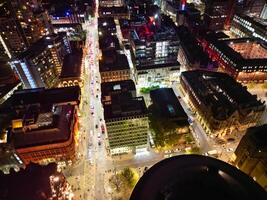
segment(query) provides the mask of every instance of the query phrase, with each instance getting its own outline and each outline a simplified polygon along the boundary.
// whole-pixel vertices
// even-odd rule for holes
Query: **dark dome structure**
[[[222,161],[205,156],[195,155],[182,155],[163,160],[156,164],[147,171],[141,178],[132,192],[130,200],[186,200],[197,199],[202,200],[202,199],[225,200],[267,200],[267,194],[264,189],[260,186],[250,177],[236,168]]]

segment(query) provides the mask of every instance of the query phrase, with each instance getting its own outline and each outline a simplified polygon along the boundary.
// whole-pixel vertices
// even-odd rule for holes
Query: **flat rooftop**
[[[134,116],[132,117],[149,114],[148,113],[147,108],[143,97],[136,97],[126,96],[122,94],[119,94],[115,96],[112,96],[112,99],[111,104],[105,104],[104,107],[104,116],[105,120],[119,119],[125,117],[129,117]]]
[[[244,86],[236,81],[230,76],[224,73],[214,72],[196,70],[194,71],[186,71],[181,73],[181,76],[184,81],[188,83],[194,92],[198,100],[202,103],[211,108],[212,114],[215,119],[220,120],[224,120],[228,118],[236,111],[240,112],[240,109],[245,108],[247,113],[242,112],[241,114],[245,116],[252,111],[257,112],[259,108],[263,109],[265,108],[264,104],[259,100],[257,100],[257,96],[250,94]]]
[[[266,151],[267,153],[267,124],[264,124],[264,125],[256,127],[253,127],[248,129],[246,134],[255,144],[261,151]]]
[[[117,36],[107,35],[103,37],[99,37],[99,47],[101,50],[105,50],[112,49],[119,50],[120,48],[119,40],[118,40]]]
[[[66,55],[65,55],[61,72],[60,78],[71,78],[73,77],[80,78],[81,72],[83,52],[84,51],[80,48],[81,49],[73,49],[71,53]]]
[[[101,83],[101,95],[104,96],[111,95],[113,93],[117,93],[121,92],[121,93],[130,91],[134,91],[136,90],[135,83],[131,80],[123,80],[125,81],[121,81],[107,82]]]
[[[186,120],[187,122],[188,117],[181,105],[172,88],[161,88],[157,89],[150,91],[150,97],[153,103],[153,105],[155,105],[159,112],[160,116],[171,119],[177,119]]]
[[[33,89],[19,90],[15,91],[15,92],[10,99],[9,103],[13,106],[25,105],[29,104],[33,104],[37,103],[42,104],[53,104],[65,102],[79,102],[80,100],[80,87],[78,86],[71,86],[73,87],[54,88],[50,89],[40,88]]]
[[[162,16],[161,20],[160,25],[158,25],[154,24],[151,20],[145,25],[138,27],[136,27],[134,31],[131,32],[131,38],[134,42],[136,45],[146,43],[146,42],[157,41],[171,40],[178,41],[177,33],[175,27],[174,23],[168,17],[164,16]]]
[[[111,50],[107,51],[103,51],[102,54],[102,60],[99,61],[99,68],[100,72],[104,72],[121,70],[125,70],[130,69],[128,61],[126,55],[118,53],[118,52]]]
[[[238,199],[249,200],[253,199],[262,200],[267,199],[267,192],[250,177],[236,168],[224,162],[207,156],[195,155],[181,155],[165,159],[157,163],[145,172],[136,185],[131,195],[130,200],[139,200],[143,199],[148,200],[164,200],[168,199],[172,200],[177,199],[205,199],[228,200],[234,200]]]
[[[256,65],[257,66],[265,66],[267,62],[267,59],[264,53],[266,51],[264,46],[256,41],[250,38],[225,39],[220,40],[217,37],[214,33],[209,33],[206,35],[206,39],[218,50],[215,50],[223,53],[226,57],[229,60],[233,63],[232,65],[235,69],[242,70],[244,66],[245,67]],[[243,56],[245,55],[252,50],[247,49],[246,52],[241,52],[245,50],[239,51],[237,47],[235,46],[239,46],[243,43],[248,43],[255,44],[255,51],[248,56]],[[259,48],[264,49],[264,52],[260,52],[259,53]],[[252,54],[256,52],[256,56]]]
[[[61,32],[59,33],[50,35],[46,36],[45,36],[34,43],[25,51],[21,53],[17,56],[18,59],[22,59],[26,57],[34,57],[38,55],[42,52],[44,51],[44,49],[48,48],[48,45],[52,45],[55,42],[57,42],[61,40],[64,35],[65,37],[66,33]]]
[[[12,130],[11,135],[8,137],[13,144],[16,149],[29,147],[49,144],[65,142],[69,139],[72,131],[71,126],[73,116],[74,112],[74,106],[70,105],[62,105],[60,106],[56,106],[52,115],[48,117],[47,121],[51,121],[51,125],[49,122],[49,125],[31,129],[20,128],[19,130]],[[39,115],[43,113],[38,113]],[[27,127],[26,125],[22,127]],[[52,106],[51,109],[52,111]]]

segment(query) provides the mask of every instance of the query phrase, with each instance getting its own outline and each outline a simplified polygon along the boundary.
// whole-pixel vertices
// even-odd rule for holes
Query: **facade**
[[[175,26],[171,19],[165,16],[161,16],[157,15],[156,19],[152,17],[148,23],[143,26],[136,27],[130,34],[130,41],[132,48],[133,54],[133,58],[135,66],[137,77],[137,84],[141,86],[141,87],[150,85],[157,84],[157,82],[169,82],[172,78],[177,79],[177,77],[179,69],[179,64],[177,60],[177,56],[179,47],[179,42],[175,28]]]
[[[235,14],[232,21],[230,30],[238,36],[241,37],[251,37],[262,40],[263,42],[267,42],[267,33],[266,29],[267,27],[266,22],[262,19],[254,17],[249,17],[251,16],[245,15]]]
[[[46,12],[40,9],[38,4],[33,4],[33,1],[27,0],[23,1],[15,0],[2,0],[0,7],[0,48],[1,50],[0,55],[4,57],[10,58],[13,56],[18,54],[45,35],[52,33],[48,21],[48,16]]]
[[[56,163],[51,163],[51,164],[44,166],[33,164],[28,165],[25,169],[23,169],[18,172],[13,171],[8,175],[1,173],[0,176],[0,181],[5,184],[0,184],[0,190],[5,192],[1,194],[1,198],[4,199],[15,200],[19,198],[20,199],[34,200],[35,199],[42,200],[47,199],[71,199],[72,194],[72,190],[63,173],[57,171],[58,167]],[[20,185],[20,187],[14,187],[14,183]],[[31,184],[28,184],[30,180]]]
[[[130,15],[127,7],[125,6],[121,6],[119,7],[99,7],[99,16],[102,17],[112,17],[116,19],[129,19],[130,17]]]
[[[218,70],[227,73],[238,81],[243,82],[262,82],[267,80],[267,58],[266,60],[267,50],[265,44],[256,41],[250,38],[226,39],[220,39],[212,33],[207,35],[202,44],[205,50],[209,55],[212,60],[217,62],[219,66]]]
[[[59,84],[60,87],[77,86],[78,84],[81,88],[83,85],[83,80],[81,76],[82,70],[82,66],[83,50],[81,49],[72,49],[72,52],[69,54],[65,55],[61,72],[59,79],[60,83]]]
[[[165,16],[159,17],[152,19],[145,25],[137,28],[131,32],[130,39],[137,69],[142,69],[142,67],[152,66],[157,65],[161,65],[165,64],[166,66],[174,64],[177,64],[177,57],[179,45],[179,42],[175,28],[175,26],[171,19]]]
[[[230,1],[228,0],[204,0],[205,4],[204,21],[205,25],[206,23],[206,28],[210,29],[211,30],[223,30],[227,18],[230,13],[229,12],[229,5]]]
[[[39,40],[24,52],[20,54],[15,58],[11,61],[11,66],[15,71],[20,78],[26,88],[30,88],[45,87],[49,88],[54,87],[58,85],[58,78],[60,74],[63,63],[63,59],[66,54],[71,52],[69,42],[66,34],[61,33],[48,36],[46,36]]]
[[[188,98],[193,111],[196,112],[197,117],[207,133],[222,137],[229,137],[233,131],[243,131],[250,127],[255,126],[260,119],[264,111],[265,107],[264,103],[258,100],[257,97],[249,93],[247,89],[228,75],[224,73],[212,72],[195,70],[197,71],[190,71],[182,72],[180,80],[183,92]]]
[[[1,131],[6,130],[7,138],[6,144],[12,144],[19,157],[23,162],[26,165],[31,162],[45,164],[52,162],[64,162],[73,161],[75,157],[75,139],[78,129],[77,109],[80,101],[80,87],[69,87],[67,88],[61,88],[45,90],[44,88],[25,90],[17,91],[12,95],[11,100],[7,102],[1,110],[0,116],[9,119],[9,121],[1,121]]]
[[[14,91],[18,89],[22,84],[18,78],[19,77],[16,77],[9,65],[5,62],[0,61],[0,105],[6,101],[14,92]]]
[[[99,0],[99,3],[100,7],[119,7],[123,6],[124,2],[123,0]]]
[[[178,61],[180,65],[181,70],[189,70],[202,68],[203,69],[212,69],[213,67],[212,61],[209,57],[207,53],[203,50],[202,46],[198,43],[197,39],[193,36],[187,27],[183,26],[179,26],[178,29],[178,34],[180,41],[180,47],[178,53]]]
[[[266,190],[267,190],[267,139],[266,134],[267,130],[267,126],[266,124],[264,125],[259,127],[255,127],[248,129],[245,135],[241,140],[233,156],[233,163],[242,171],[249,175],[256,181]]]
[[[110,101],[105,102],[103,106],[104,108],[104,118],[105,118],[108,141],[107,147],[110,154],[113,155],[132,152],[134,153],[140,149],[148,148],[148,112],[143,97],[133,97],[119,94],[112,96]]]
[[[99,60],[99,68],[101,79],[101,83],[105,82],[120,81],[127,80],[131,79],[131,76],[129,64],[126,56],[115,51],[111,50],[112,51],[104,51],[102,54],[102,58],[103,59]]]
[[[180,72],[180,65],[178,62],[175,64],[170,64],[166,65],[164,64],[160,65],[156,65],[147,67],[137,68],[136,73],[137,84],[139,88],[142,87],[149,87],[157,85],[162,86],[170,86],[172,82],[174,82],[178,80]]]

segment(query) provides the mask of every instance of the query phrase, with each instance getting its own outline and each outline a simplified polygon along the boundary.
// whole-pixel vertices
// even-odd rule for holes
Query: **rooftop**
[[[241,51],[240,53],[237,49],[231,48],[232,43],[233,44],[250,43],[257,44],[256,46],[257,46],[264,49],[265,47],[256,41],[250,38],[246,38],[228,39],[219,39],[216,37],[218,36],[213,33],[208,33],[206,36],[207,41],[216,48],[216,51],[222,52],[228,60],[233,63],[232,66],[237,69],[240,70],[245,66],[257,65],[260,66],[265,66],[267,62],[267,60],[266,56],[260,56],[262,55],[258,53],[256,54],[259,54],[255,57],[243,57]],[[256,50],[256,52],[260,51]]]
[[[264,189],[260,186],[250,177],[236,168],[222,161],[210,157],[197,155],[183,155],[165,159],[157,163],[148,170],[144,174],[140,179],[134,189],[129,200],[138,200],[143,199],[147,200],[186,199],[206,199],[227,200],[233,200],[237,199],[250,200],[252,199],[263,200],[267,199],[267,195]]]
[[[99,68],[100,72],[112,71],[121,70],[125,70],[130,69],[128,61],[126,55],[122,54],[119,53],[114,50],[110,50],[106,51],[103,51],[102,54],[102,60],[99,61]]]
[[[121,118],[141,115],[145,115],[148,113],[145,102],[143,97],[132,97],[129,95],[120,94],[116,95],[112,95],[112,101],[110,104],[108,103],[104,105],[104,116],[105,120],[109,120]]]
[[[13,171],[11,174],[6,175],[1,173],[0,176],[0,189],[1,193],[0,197],[1,199],[16,200],[18,199],[36,200],[36,199],[41,200],[49,199],[52,195],[50,179],[50,175],[60,175],[57,171],[57,163],[51,163],[51,164],[44,166],[33,164],[28,165],[25,169],[23,169],[18,172]],[[14,183],[18,184],[20,187],[14,187]],[[28,184],[30,180],[31,184]]]
[[[19,54],[17,58],[20,59],[24,59],[26,57],[34,57],[38,55],[42,52],[47,48],[49,48],[49,45],[52,45],[57,42],[61,41],[62,37],[66,35],[66,33],[61,32],[57,34],[48,35],[50,36],[45,36],[34,43],[25,51]]]
[[[252,139],[255,143],[258,148],[263,150],[264,148],[267,153],[267,124],[264,124],[264,125],[257,127],[253,127],[248,129],[246,135]]]
[[[104,37],[100,37],[99,40],[99,47],[101,50],[105,50],[112,49],[119,50],[120,48],[119,40],[118,40],[117,36],[108,35]]]
[[[81,73],[83,50],[81,49],[73,49],[71,53],[66,55],[65,55],[61,72],[60,78],[61,78],[80,77]]]
[[[191,64],[196,64],[194,63],[199,62],[200,64],[200,66],[207,66],[211,61],[207,53],[203,51],[202,47],[198,43],[196,39],[191,33],[186,26],[180,26],[176,29],[178,29],[178,37],[179,35],[181,45],[186,56],[186,57]]]
[[[131,38],[134,42],[136,44],[141,44],[145,42],[155,41],[174,40],[178,40],[177,35],[177,33],[175,29],[175,25],[171,20],[171,19],[163,15],[163,16],[157,18],[157,19],[152,17],[145,25],[138,27],[133,31],[131,33]]]
[[[214,118],[218,120],[225,120],[231,116],[235,111],[238,111],[240,115],[244,117],[254,111],[258,111],[259,108],[263,109],[265,108],[264,103],[258,100],[256,95],[253,95],[248,92],[247,89],[228,75],[224,73],[195,70],[196,71],[186,71],[181,73],[182,79],[186,81],[190,86],[193,90],[195,94],[197,99],[211,109]]]
[[[187,121],[188,118],[187,115],[181,105],[172,88],[161,88],[154,90],[150,91],[150,97],[153,103],[156,107],[159,112],[160,116],[165,117],[163,118],[174,119],[183,120]]]
[[[111,95],[113,93],[121,93],[131,91],[135,91],[136,89],[134,82],[131,80],[123,80],[125,81],[121,81],[107,82],[101,83],[101,94],[103,97],[106,96]]]
[[[80,100],[80,90],[79,86],[71,86],[73,87],[55,88],[50,89],[40,88],[33,89],[19,90],[15,91],[15,92],[10,99],[8,103],[12,105],[13,106],[26,105],[38,103],[43,104],[53,104],[65,102],[79,102]]]

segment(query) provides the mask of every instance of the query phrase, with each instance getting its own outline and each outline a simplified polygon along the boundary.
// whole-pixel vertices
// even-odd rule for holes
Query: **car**
[[[233,138],[228,138],[227,141],[230,142],[234,142],[236,140]]]
[[[98,95],[96,95],[96,98],[98,98]]]
[[[103,124],[101,126],[101,131],[103,135],[105,132],[105,128]]]
[[[100,118],[100,121],[102,121],[102,118]]]
[[[95,126],[96,130],[98,127],[97,123]]]
[[[94,115],[94,112],[91,112],[91,115]]]
[[[101,141],[99,139],[98,143],[99,147],[101,145]]]

